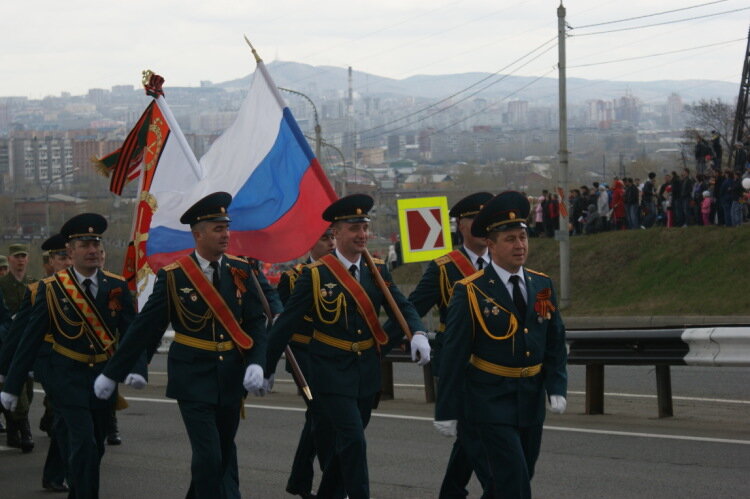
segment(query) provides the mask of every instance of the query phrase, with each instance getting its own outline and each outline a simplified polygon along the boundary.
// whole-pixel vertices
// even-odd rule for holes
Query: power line
[[[490,74],[470,85],[436,102],[410,113],[380,125],[359,132],[362,134],[376,130],[398,122],[437,106],[451,99],[492,78],[513,65],[531,55],[556,39],[558,37],[553,37],[505,66]]]
[[[409,127],[454,107],[459,104],[480,93],[490,87],[502,81],[512,75],[519,70],[537,59],[552,49],[556,47],[556,44],[549,47],[511,72],[503,75],[497,80],[492,82],[443,108],[439,109],[416,120],[395,128],[367,137],[363,137],[363,140],[369,140]]]
[[[717,0],[711,2],[703,3],[686,7],[659,12],[655,13],[632,17],[598,23],[573,27],[570,29],[581,29],[625,22],[672,13],[706,6],[725,2],[729,0]]]
[[[698,46],[670,51],[646,55],[599,62],[568,66],[569,69],[581,68],[586,67],[602,65],[635,60],[654,57],[678,53],[727,44],[746,40],[746,38],[740,38],[731,40]]]
[[[463,122],[477,115],[490,110],[514,95],[529,87],[538,81],[544,78],[556,70],[555,67],[542,75],[537,77],[533,80],[500,99],[500,101],[494,102],[475,112],[470,114],[465,117],[450,124],[427,135],[428,136],[434,135]]]
[[[749,7],[741,8],[693,17],[661,22],[645,25],[609,30],[588,33],[576,34],[571,36],[579,37],[596,35],[640,29],[677,23],[713,17],[748,10],[750,10],[750,6]]]

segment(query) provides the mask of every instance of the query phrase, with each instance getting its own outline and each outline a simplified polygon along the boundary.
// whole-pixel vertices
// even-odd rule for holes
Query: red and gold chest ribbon
[[[555,311],[556,308],[550,299],[552,294],[551,288],[545,288],[537,293],[534,308],[537,314],[541,317],[547,319],[551,319],[551,313]]]

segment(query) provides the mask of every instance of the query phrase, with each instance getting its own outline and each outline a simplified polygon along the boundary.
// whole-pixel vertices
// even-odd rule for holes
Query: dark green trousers
[[[466,452],[457,438],[452,448],[448,463],[441,486],[439,497],[441,499],[449,499],[464,498],[468,496],[467,486],[473,473],[473,467]]]
[[[67,460],[70,491],[69,497],[79,499],[91,499],[99,497],[99,476],[101,459],[105,450],[106,423],[111,409],[109,405],[103,404],[94,409],[79,407],[60,405],[58,410],[67,431],[68,441],[68,455]]]
[[[531,499],[530,482],[534,473],[534,468],[540,451],[542,431],[542,426],[522,427],[501,424],[467,423],[459,420],[458,431],[459,441],[463,442],[484,492],[481,498],[486,499],[515,498]]]
[[[350,499],[368,499],[370,494],[364,430],[369,422],[373,403],[374,395],[358,398],[329,394],[316,394],[315,402],[316,417],[320,417],[320,424],[316,421],[316,432],[332,432],[331,446],[327,448],[319,448],[319,456],[324,466],[321,482],[318,492],[318,498],[327,499],[340,497],[342,489]],[[316,443],[324,441],[319,434],[316,438]]]
[[[311,492],[314,474],[314,463],[316,452],[312,427],[312,422],[313,418],[310,407],[305,413],[305,423],[302,429],[295,454],[291,472],[287,483],[286,490],[292,494],[299,494]]]
[[[188,435],[192,449],[191,472],[191,483],[186,497],[190,499],[222,499],[239,496],[238,486],[236,447],[234,441],[239,422],[241,401],[229,406],[221,406],[197,402],[179,400],[178,404]]]

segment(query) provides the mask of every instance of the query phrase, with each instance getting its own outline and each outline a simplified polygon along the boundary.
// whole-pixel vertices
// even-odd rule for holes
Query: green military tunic
[[[170,321],[176,335],[168,353],[167,397],[177,399],[193,452],[192,476],[188,497],[234,497],[239,495],[234,439],[239,422],[240,409],[245,392],[242,381],[248,364],[265,365],[266,333],[261,303],[249,274],[252,270],[245,259],[225,254],[221,259],[219,293],[241,327],[254,340],[251,350],[240,351],[183,270],[175,262],[159,270],[152,294],[134,321],[129,334],[102,374],[120,382],[127,376],[139,355],[145,350],[150,358],[156,350]]]
[[[374,398],[381,388],[380,358],[372,332],[358,310],[355,301],[335,275],[318,260],[303,269],[283,312],[271,330],[269,340],[267,371],[273,373],[279,358],[294,333],[305,329],[305,316],[312,318],[313,338],[309,345],[309,382],[313,395],[313,409],[317,435],[316,444],[326,442],[328,446],[318,446],[318,451],[324,470],[319,493],[322,497],[339,492],[342,486],[351,499],[369,497],[369,483],[366,460],[364,430],[368,424]],[[414,307],[398,289],[382,260],[376,260],[378,269],[412,331],[425,330]],[[376,284],[374,277],[362,259],[359,266],[359,282],[378,313],[385,302],[385,297]],[[323,342],[315,337],[322,332],[328,340]],[[392,318],[392,312],[386,307],[387,314]]]
[[[51,276],[41,281],[23,333],[21,337],[8,373],[4,391],[18,395],[48,333],[52,334],[53,344],[45,374],[45,389],[64,421],[69,439],[68,467],[71,497],[97,497],[99,488],[99,465],[104,452],[105,426],[112,409],[113,401],[101,401],[94,396],[93,389],[94,380],[102,372],[109,355],[86,331],[72,301]],[[98,270],[94,276],[99,286],[93,304],[99,316],[113,337],[124,334],[133,318],[134,306],[125,280],[114,274]],[[134,371],[146,376],[143,358]],[[73,269],[60,271],[75,280]]]
[[[459,439],[463,444],[486,491],[496,491],[498,485],[509,488],[507,492],[511,496],[525,497],[530,495],[529,481],[532,477],[541,439],[541,430],[545,415],[545,396],[556,395],[565,396],[567,387],[565,329],[558,309],[551,279],[545,275],[524,268],[523,274],[528,297],[526,316],[521,317],[505,285],[492,266],[456,283],[448,312],[445,347],[435,413],[436,421],[458,420]],[[523,444],[519,447],[512,446],[520,432]],[[488,448],[505,454],[502,459],[488,452]]]

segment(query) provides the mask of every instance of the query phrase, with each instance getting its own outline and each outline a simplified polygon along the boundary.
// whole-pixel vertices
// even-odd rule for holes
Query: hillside
[[[747,227],[736,229],[713,227],[691,227],[678,229],[656,229],[614,232],[590,236],[571,238],[571,258],[572,306],[565,314],[571,316],[663,316],[750,315],[750,287],[748,277],[750,269],[750,231]],[[528,267],[551,275],[559,290],[559,254],[557,241],[546,239],[532,239]],[[421,269],[419,264],[410,264],[394,270],[394,278],[397,283],[417,283]]]

